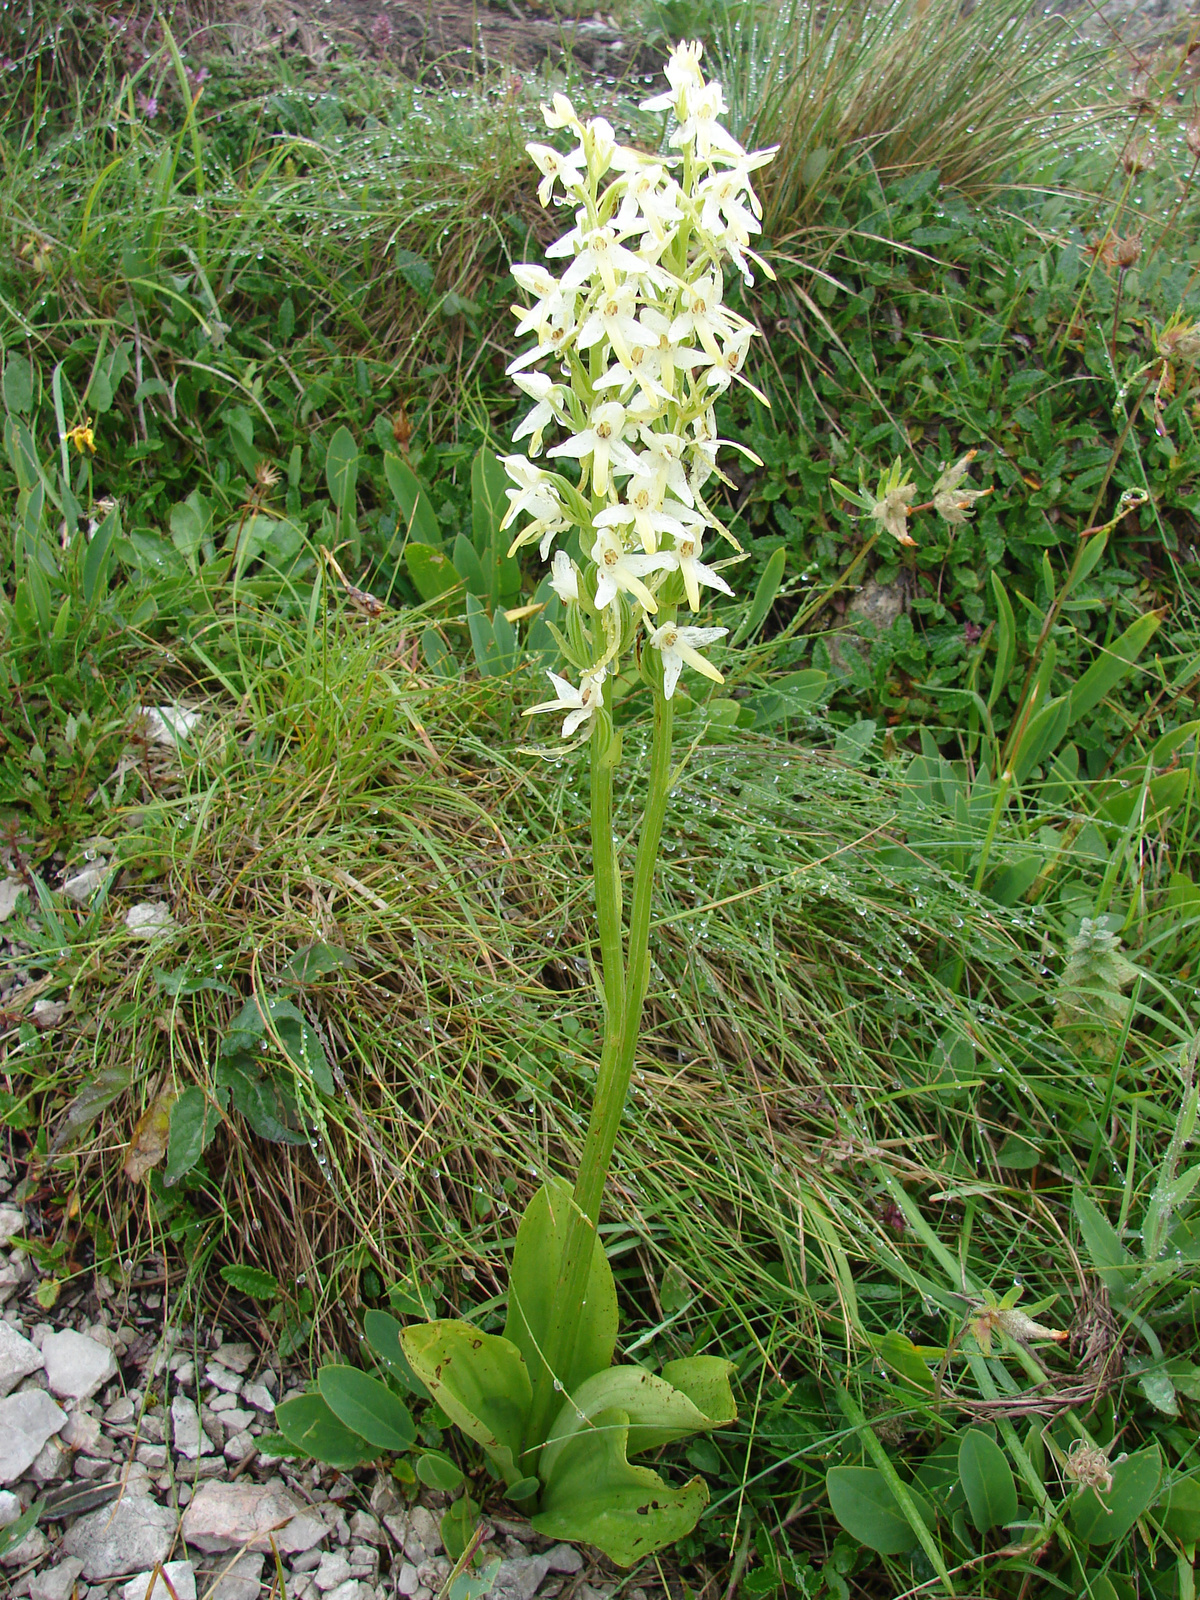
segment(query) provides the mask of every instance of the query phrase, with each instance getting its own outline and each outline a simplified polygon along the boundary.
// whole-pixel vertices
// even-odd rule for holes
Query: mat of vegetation
[[[1126,71],[988,0],[969,16],[935,0],[922,11],[704,15],[739,133],[784,145],[764,189],[766,238],[780,281],[765,297],[758,373],[774,406],[729,405],[722,430],[762,455],[729,496],[751,569],[713,699],[680,703],[677,776],[656,908],[649,1008],[604,1234],[624,1299],[625,1356],[651,1366],[704,1350],[736,1361],[740,1421],[664,1459],[709,1479],[711,1505],[695,1536],[637,1585],[803,1595],[1146,1593],[1188,1600],[1200,1523],[1196,1111],[1198,645],[1195,612],[1200,123],[1185,42]],[[63,1286],[167,1244],[187,1272],[176,1315],[212,1296],[292,1360],[358,1356],[365,1312],[501,1319],[514,1212],[577,1151],[599,1023],[583,790],[574,760],[525,746],[557,603],[504,554],[496,461],[513,423],[508,267],[555,233],[535,202],[524,147],[549,84],[415,85],[348,60],[224,73],[166,35],[134,68],[112,55],[67,85],[16,66],[5,80],[3,211],[13,248],[0,270],[7,535],[0,550],[1,1116],[48,1314]],[[969,451],[978,500],[957,527],[920,511],[945,465]],[[630,683],[619,701],[634,785],[615,823],[630,828],[644,768],[644,693]],[[874,514],[896,477],[915,547],[899,546]],[[497,1495],[480,1459],[445,1433],[478,1501]],[[619,88],[576,84],[631,130]]]

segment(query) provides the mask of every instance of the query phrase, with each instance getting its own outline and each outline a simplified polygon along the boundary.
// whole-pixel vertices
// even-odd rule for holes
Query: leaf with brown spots
[[[125,1175],[130,1182],[135,1184],[141,1181],[149,1171],[163,1160],[167,1152],[170,1124],[170,1109],[177,1095],[174,1090],[162,1092],[150,1105],[136,1124],[129,1145],[124,1166]]]

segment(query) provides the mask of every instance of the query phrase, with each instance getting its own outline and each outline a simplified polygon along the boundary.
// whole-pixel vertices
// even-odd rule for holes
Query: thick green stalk
[[[619,735],[614,733],[609,717],[594,718],[590,752],[591,801],[591,825],[595,897],[601,948],[606,1036],[621,1018],[624,1006],[625,978],[620,875],[612,823],[613,774],[619,755]],[[606,704],[612,703],[610,682],[604,685]]]
[[[631,904],[627,970],[623,973],[624,1006],[608,1012],[594,1100],[566,1230],[554,1299],[554,1314],[543,1351],[545,1365],[535,1378],[533,1400],[525,1439],[526,1467],[536,1472],[538,1450],[562,1401],[554,1374],[566,1371],[571,1361],[590,1269],[601,1201],[629,1085],[649,973],[649,935],[653,881],[670,780],[673,708],[663,695],[657,693],[649,786],[638,851]],[[600,889],[601,862],[612,858],[611,805],[603,818],[606,832],[596,835],[595,788],[593,788],[593,858],[597,881],[597,906],[601,919],[601,942],[606,964],[605,989],[609,995],[608,948],[620,945],[620,928],[606,930],[603,919],[611,913],[612,902]],[[598,753],[593,747],[593,784]]]

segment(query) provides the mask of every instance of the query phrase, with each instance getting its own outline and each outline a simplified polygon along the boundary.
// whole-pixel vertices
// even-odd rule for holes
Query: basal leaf
[[[214,1136],[220,1120],[219,1109],[198,1085],[190,1085],[182,1091],[171,1107],[166,1162],[163,1174],[163,1187],[171,1187],[196,1165]]]
[[[377,1310],[370,1310],[365,1313],[363,1327],[364,1335],[371,1350],[399,1382],[413,1395],[422,1399],[429,1399],[428,1391],[415,1374],[403,1351],[400,1340],[403,1329],[401,1323],[387,1313]]]
[[[626,1412],[616,1409],[595,1414],[589,1427],[574,1434],[556,1455],[552,1472],[546,1473],[540,1513],[531,1520],[536,1531],[547,1537],[594,1544],[619,1565],[628,1566],[683,1537],[693,1529],[708,1500],[708,1486],[697,1476],[679,1490],[668,1485],[650,1468],[630,1464],[627,1458],[628,1420]]]
[[[517,1346],[506,1338],[481,1332],[463,1321],[441,1320],[405,1328],[401,1335],[401,1346],[415,1373],[444,1412],[484,1449],[507,1483],[515,1482],[525,1475],[518,1463],[524,1429],[533,1395],[525,1359]]]
[[[540,1188],[529,1203],[517,1233],[510,1272],[508,1310],[503,1336],[521,1351],[533,1382],[545,1366],[539,1353],[547,1341],[569,1206],[574,1205],[568,1185],[553,1179]],[[594,1237],[591,1264],[573,1356],[565,1372],[556,1374],[567,1393],[573,1394],[584,1380],[611,1367],[618,1329],[617,1297],[612,1272],[598,1235]]]
[[[415,1463],[415,1470],[417,1478],[428,1487],[445,1492],[451,1492],[459,1487],[463,1481],[463,1473],[453,1460],[441,1452],[431,1451],[420,1454]]]
[[[1175,1482],[1159,1501],[1162,1523],[1168,1533],[1186,1547],[1200,1544],[1200,1480],[1189,1478]]]

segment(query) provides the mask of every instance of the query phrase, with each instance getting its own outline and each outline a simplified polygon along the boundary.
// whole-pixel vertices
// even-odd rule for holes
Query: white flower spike
[[[539,704],[526,710],[523,715],[528,716],[548,712],[568,711],[562,726],[562,737],[569,738],[586,722],[590,721],[595,711],[602,702],[602,684],[607,669],[601,666],[583,675],[578,690],[570,682],[551,671],[547,671],[556,692],[556,699]]]

